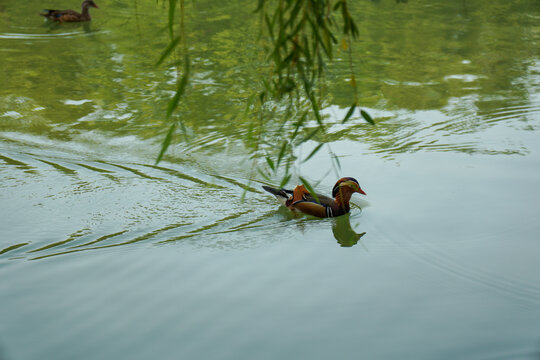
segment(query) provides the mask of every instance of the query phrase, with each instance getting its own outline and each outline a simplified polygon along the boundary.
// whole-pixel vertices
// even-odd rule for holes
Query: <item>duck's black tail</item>
[[[38,14],[40,15],[53,20],[55,17],[57,10],[49,9],[43,9],[41,13]]]
[[[292,191],[283,189],[278,189],[262,185],[263,189],[277,197],[281,197],[287,199],[291,194],[292,196]]]

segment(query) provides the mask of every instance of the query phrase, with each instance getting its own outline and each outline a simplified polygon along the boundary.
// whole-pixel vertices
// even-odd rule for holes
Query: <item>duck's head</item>
[[[339,191],[346,188],[352,193],[356,192],[361,194],[366,195],[366,194],[361,188],[357,180],[351,177],[345,177],[338,180],[333,188],[332,192],[332,196],[335,198],[338,194]]]
[[[81,6],[83,7],[81,8],[88,8],[90,7],[99,8],[96,3],[92,0],[84,0]]]

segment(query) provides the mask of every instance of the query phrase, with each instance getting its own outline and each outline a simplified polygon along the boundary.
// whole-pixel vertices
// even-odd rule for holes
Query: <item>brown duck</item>
[[[44,12],[39,14],[50,20],[60,22],[80,22],[92,20],[89,11],[90,7],[98,8],[98,7],[93,0],[84,0],[81,5],[82,11],[79,13],[75,11],[70,9],[66,10],[55,10],[47,9],[43,10]]]
[[[361,189],[357,180],[350,177],[345,177],[338,180],[332,191],[332,198],[322,195],[316,194],[319,201],[316,200],[303,185],[296,186],[294,190],[277,189],[267,186],[263,186],[264,189],[275,196],[282,204],[291,210],[322,218],[340,216],[350,212],[350,207],[349,202],[352,194],[356,192],[365,195],[367,194]]]

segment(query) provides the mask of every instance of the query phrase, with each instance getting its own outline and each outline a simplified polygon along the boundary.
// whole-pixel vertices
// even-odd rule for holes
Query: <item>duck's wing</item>
[[[294,209],[306,214],[321,218],[330,217],[334,216],[328,212],[329,207],[313,202],[309,201],[299,201],[292,205]]]
[[[311,194],[303,194],[302,200],[296,201],[290,204],[294,209],[306,214],[322,218],[337,216],[334,213],[334,209],[336,206],[335,200],[327,196],[320,194],[316,194],[318,198],[318,202]]]
[[[340,216],[349,212],[350,210],[348,205],[343,206],[338,205],[334,199],[324,195],[317,194],[318,198],[318,203],[310,194],[305,194],[303,199],[292,204],[293,207],[298,210],[307,214],[319,217],[333,217]]]
[[[343,215],[349,212],[350,210],[349,206],[341,206],[337,204],[334,199],[324,196],[319,197],[319,202],[315,202],[314,199],[309,198],[307,199],[298,201],[292,204],[293,208],[307,214],[323,218],[330,217],[335,217]]]
[[[335,205],[335,200],[332,198],[321,194],[317,194],[317,196],[319,201],[317,202],[315,198],[312,196],[308,194],[304,195],[304,200],[309,202],[318,203],[320,204],[324,206],[331,206]]]
[[[267,186],[262,186],[264,190],[274,195],[283,205],[301,212],[310,215],[322,218],[339,216],[344,214],[349,211],[347,208],[338,206],[333,198],[321,194],[317,194],[318,198],[317,202],[313,196],[312,197],[309,193],[303,194],[302,199],[293,202],[292,199],[294,191],[292,190],[274,188]]]
[[[80,18],[81,15],[77,12],[71,9],[65,10],[43,9],[44,13],[41,13],[41,15],[46,17],[52,20],[73,21]]]
[[[55,15],[53,16],[72,15],[79,15],[78,13],[73,10],[70,9],[66,10],[46,9],[44,9],[42,14],[40,15],[47,16]]]

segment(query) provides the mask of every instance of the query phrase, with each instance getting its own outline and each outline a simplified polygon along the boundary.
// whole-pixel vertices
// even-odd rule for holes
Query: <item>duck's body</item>
[[[93,0],[85,0],[81,5],[82,11],[79,13],[75,11],[70,9],[66,10],[57,10],[47,9],[43,10],[44,12],[40,14],[50,20],[60,22],[77,22],[90,21],[91,17],[89,11],[90,7],[98,8],[98,7]]]
[[[357,192],[366,195],[354,178],[347,177],[339,179],[333,189],[332,194],[333,198],[324,195],[316,194],[319,201],[316,200],[303,185],[296,186],[294,190],[278,189],[266,186],[263,186],[264,189],[272,194],[285,206],[291,210],[322,218],[340,216],[345,214],[350,211],[349,201],[353,193]]]

